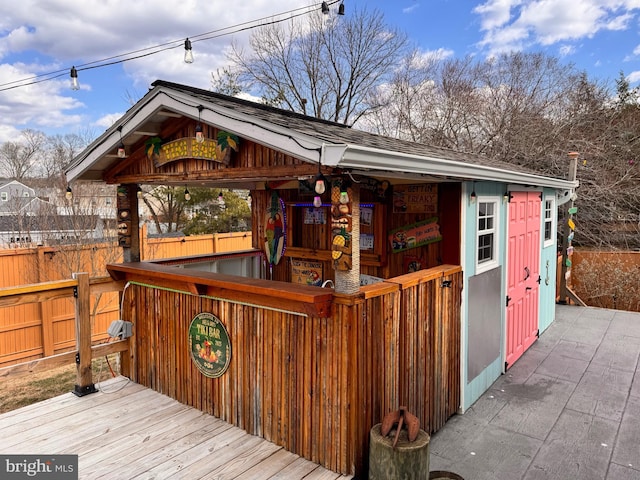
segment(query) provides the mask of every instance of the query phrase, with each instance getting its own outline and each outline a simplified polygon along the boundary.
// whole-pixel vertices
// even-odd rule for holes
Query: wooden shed
[[[346,126],[178,84],[157,80],[149,92],[73,161],[67,171],[68,182],[91,181],[118,184],[119,241],[125,249],[125,264],[109,265],[110,275],[126,281],[121,317],[134,325],[128,371],[133,380],[216,416],[335,471],[360,476],[367,470],[369,429],[402,404],[419,417],[423,429],[436,432],[455,412],[463,412],[537,337],[552,320],[555,300],[556,208],[576,188],[575,182],[544,176],[489,159],[370,134]],[[142,184],[249,189],[251,196],[254,249],[232,255],[191,257],[159,262],[139,262],[137,186]]]

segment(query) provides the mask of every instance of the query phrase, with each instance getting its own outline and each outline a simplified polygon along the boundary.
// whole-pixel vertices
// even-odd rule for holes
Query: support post
[[[89,273],[74,273],[73,277],[78,283],[75,294],[75,318],[76,340],[76,364],[77,368],[76,383],[73,393],[80,397],[97,391],[92,380],[92,372],[91,365],[92,361],[91,340],[90,294]]]
[[[563,226],[561,257],[562,257],[561,264],[560,286],[558,304],[568,304],[569,291],[567,285],[567,271],[568,273],[567,260],[568,256],[567,252],[570,245],[569,234],[569,227],[566,220]],[[577,177],[577,170],[578,152],[569,152],[568,155],[570,159],[569,170],[569,181],[575,181]],[[572,197],[569,204],[569,208],[574,207],[574,201]],[[570,213],[567,219],[572,216]]]

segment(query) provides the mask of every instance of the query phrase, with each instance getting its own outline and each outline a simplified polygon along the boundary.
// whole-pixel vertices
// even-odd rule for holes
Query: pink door
[[[540,192],[511,192],[511,199],[509,204],[507,276],[506,349],[506,368],[510,367],[536,340],[538,335],[538,316],[540,247],[541,196]]]

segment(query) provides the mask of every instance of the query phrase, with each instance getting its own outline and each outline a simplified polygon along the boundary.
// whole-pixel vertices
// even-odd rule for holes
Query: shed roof
[[[355,173],[372,174],[384,174],[390,177],[409,178],[491,181],[566,189],[576,188],[577,184],[563,179],[543,176],[534,171],[479,155],[464,153],[369,133],[348,126],[189,86],[158,80],[152,84],[150,91],[139,101],[115,124],[77,156],[67,169],[67,180],[101,180],[103,172],[119,159],[113,153],[122,138],[126,145],[132,145],[145,136],[152,136],[160,123],[169,116],[189,117],[234,133],[239,136],[289,154],[303,161],[349,170]]]

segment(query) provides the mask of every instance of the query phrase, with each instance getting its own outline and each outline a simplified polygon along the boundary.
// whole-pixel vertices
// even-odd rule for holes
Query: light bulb
[[[190,64],[194,62],[193,50],[192,49],[191,41],[187,38],[184,45],[185,47],[184,62]]]
[[[349,198],[348,193],[346,190],[340,192],[339,201],[342,204],[346,204],[349,202]]]
[[[314,198],[313,203],[314,207],[319,208],[322,206],[322,200],[320,196],[318,195],[317,194]]]
[[[72,191],[70,187],[67,187],[65,195],[65,197],[69,202],[72,199],[73,195]]]
[[[123,143],[121,141],[120,144],[118,146],[117,152],[117,156],[120,158],[124,158],[126,155],[125,147]]]
[[[197,143],[203,143],[205,139],[202,127],[200,123],[198,123],[195,128],[195,135]]]
[[[326,190],[326,185],[324,179],[320,178],[316,180],[315,185],[315,191],[318,195],[322,195]]]
[[[187,188],[185,188],[184,194],[184,198],[187,202],[188,201],[191,199],[191,196]]]
[[[138,199],[142,199],[143,197],[143,192],[142,190],[138,185],[136,194]]]
[[[71,85],[72,90],[79,90],[80,88],[77,73],[75,66],[73,66],[70,71]]]

